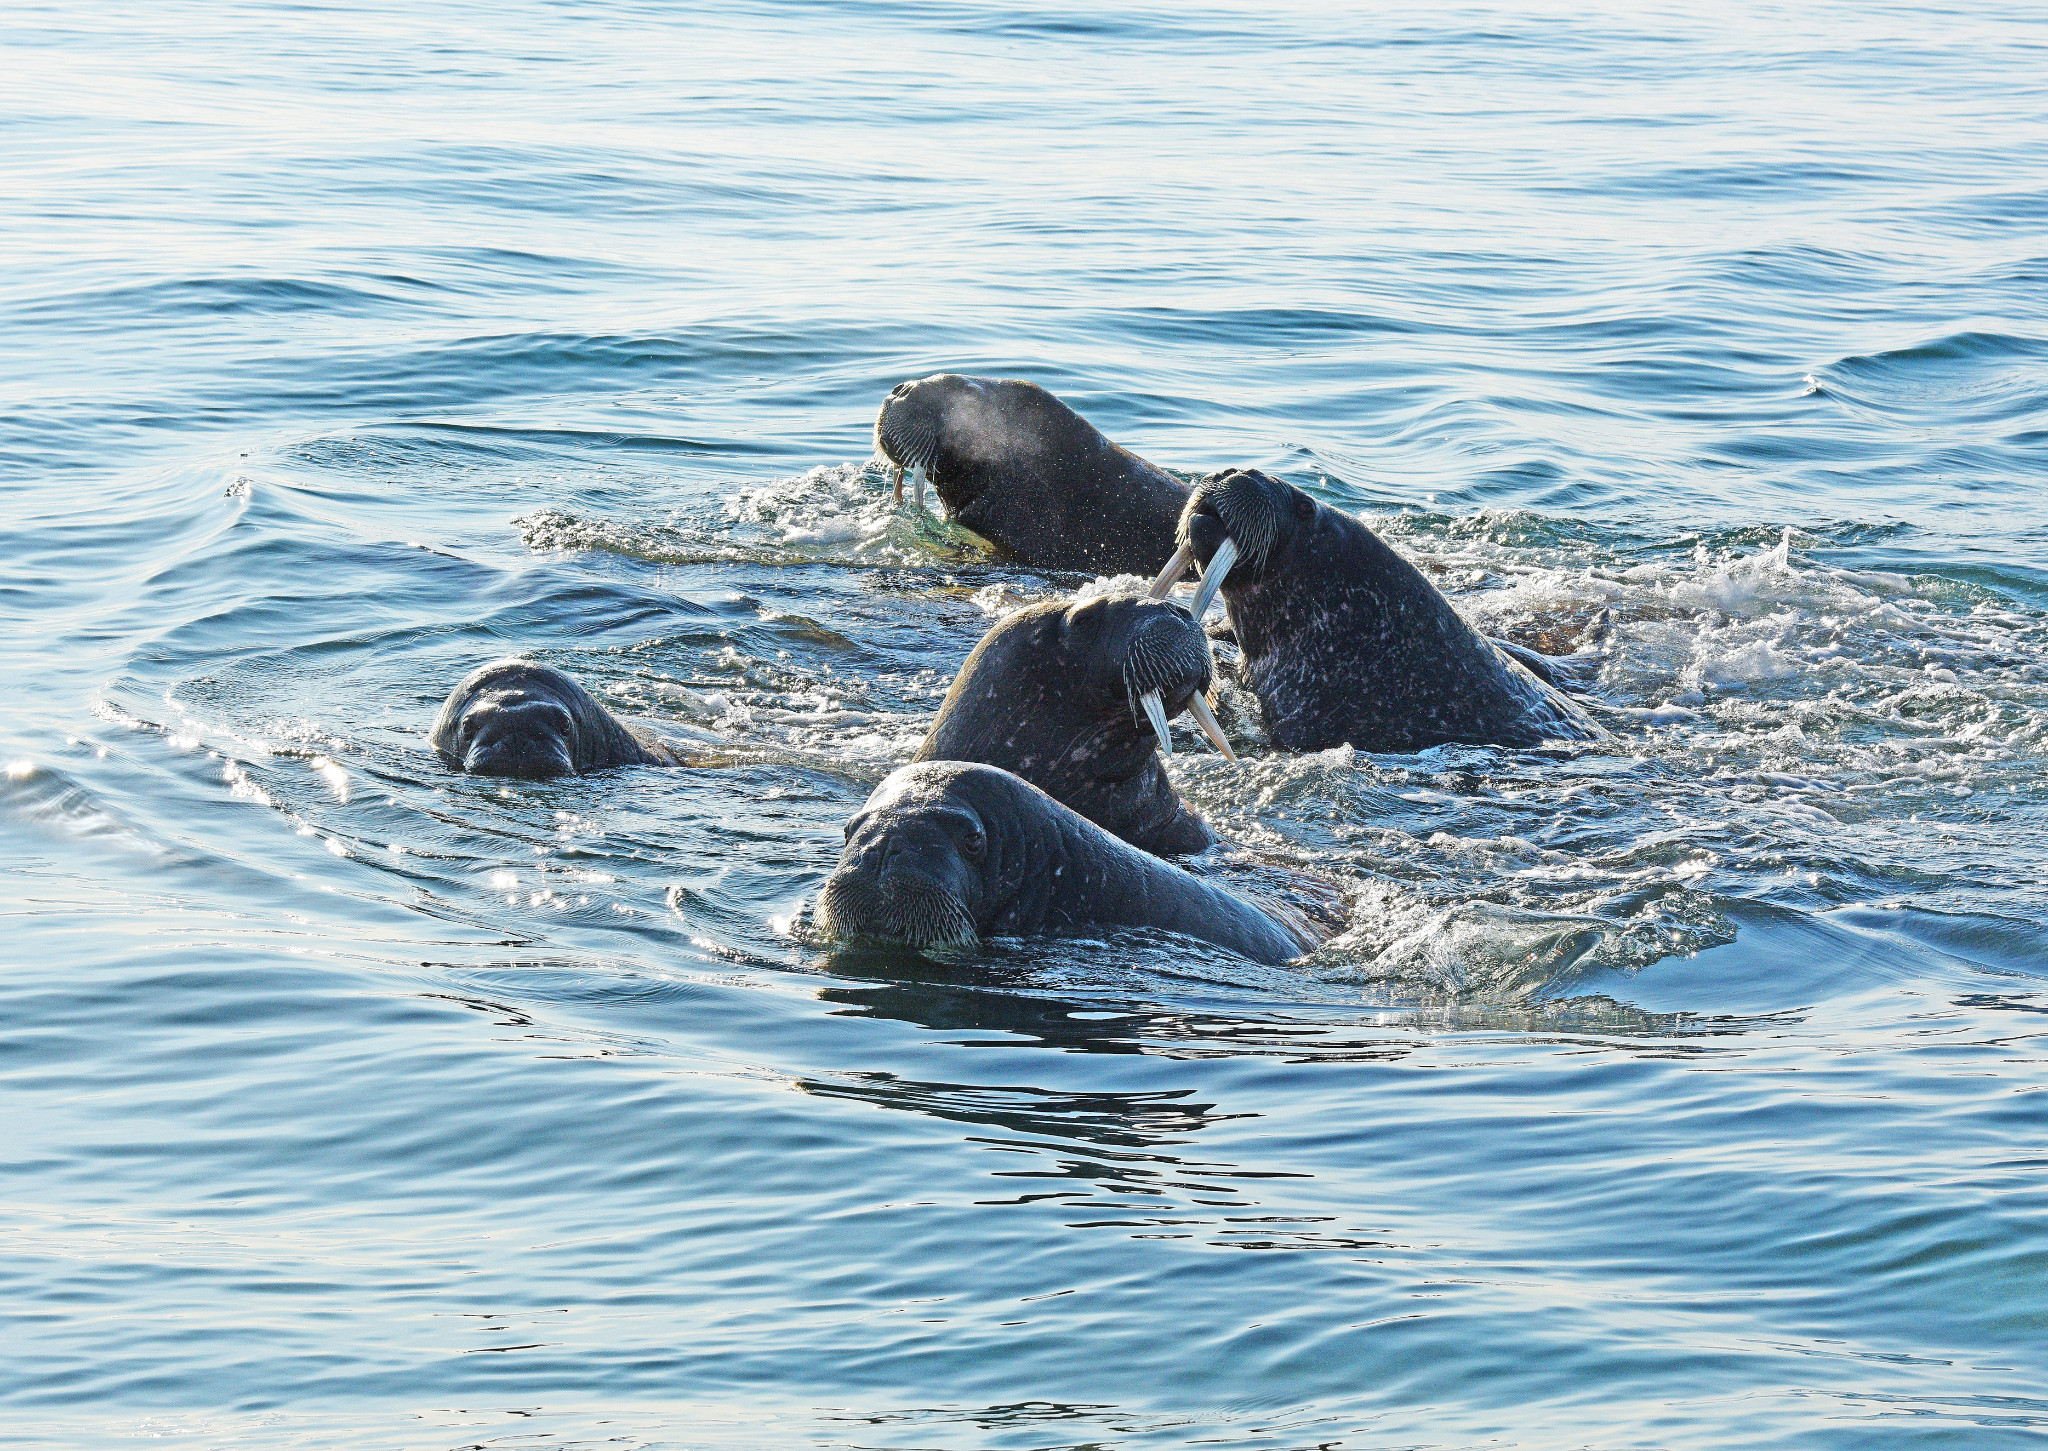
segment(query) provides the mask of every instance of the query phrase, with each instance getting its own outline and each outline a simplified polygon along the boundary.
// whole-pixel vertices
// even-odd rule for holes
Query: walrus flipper
[[[1582,652],[1567,656],[1554,656],[1490,635],[1487,640],[1499,650],[1521,664],[1545,683],[1557,689],[1582,694],[1591,691],[1601,658],[1596,652]]]

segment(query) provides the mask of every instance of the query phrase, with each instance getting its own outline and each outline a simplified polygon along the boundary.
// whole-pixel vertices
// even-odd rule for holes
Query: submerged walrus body
[[[1046,569],[1106,575],[1155,573],[1173,552],[1175,525],[1189,492],[1185,483],[1113,442],[1045,389],[1026,381],[942,374],[898,384],[877,412],[876,447],[896,467],[899,499],[904,471],[914,475],[920,501],[927,478],[953,520],[1023,563]]]
[[[848,824],[846,847],[818,899],[814,920],[830,938],[880,938],[919,947],[965,946],[993,936],[1071,935],[1120,926],[1168,930],[1213,943],[1263,963],[1279,963],[1301,955],[1313,945],[1249,903],[1117,839],[1007,770],[985,765],[934,761],[903,766],[884,780]]]
[[[1202,852],[1218,840],[1203,819],[1180,802],[1158,752],[1172,750],[1166,722],[1187,709],[1223,752],[1231,751],[1203,697],[1211,682],[1211,659],[1204,639],[1185,609],[1175,603],[1126,597],[1040,603],[1018,611],[991,628],[963,665],[915,759],[978,762],[1010,770],[1119,838],[1156,855]]]
[[[1219,588],[1244,661],[1244,679],[1260,700],[1268,738],[1284,751],[1312,751],[1347,744],[1369,752],[1406,752],[1449,742],[1529,747],[1550,740],[1593,740],[1607,735],[1583,710],[1512,654],[1477,633],[1433,584],[1357,519],[1323,505],[1298,489],[1255,470],[1229,470],[1198,483],[1178,524],[1180,547],[1153,587],[1161,596],[1191,562],[1203,572],[1194,607],[1198,617]]]
[[[662,742],[636,735],[601,706],[577,681],[558,669],[529,660],[513,658],[480,667],[457,685],[445,702],[430,735],[430,743],[449,765],[476,774],[538,779],[633,765],[680,766],[682,760]]]

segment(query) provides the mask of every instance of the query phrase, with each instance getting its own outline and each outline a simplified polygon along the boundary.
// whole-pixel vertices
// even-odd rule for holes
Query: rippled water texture
[[[2037,7],[1783,6],[1717,11],[1043,9],[1026,4],[43,6],[0,12],[0,585],[8,709],[0,721],[0,1062],[5,1105],[0,1408],[20,1445],[256,1447],[1993,1447],[2048,1435],[2048,775],[2048,20]],[[1276,970],[1156,935],[931,954],[823,948],[803,928],[849,812],[914,747],[960,660],[1005,610],[1098,583],[995,564],[941,520],[892,510],[868,430],[891,384],[942,369],[1032,378],[1183,476],[1257,465],[1369,519],[1489,630],[1587,659],[1609,747],[1286,757],[1262,749],[1248,699],[1225,692],[1241,773],[1187,735],[1176,783],[1238,846],[1210,868],[1256,889],[1317,878],[1340,931],[1307,962]],[[517,649],[573,671],[623,714],[687,742],[697,764],[536,785],[454,777],[424,745],[438,700],[470,667]]]

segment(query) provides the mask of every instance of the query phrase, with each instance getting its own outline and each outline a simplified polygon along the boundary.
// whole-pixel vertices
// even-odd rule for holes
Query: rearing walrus
[[[1452,742],[1528,747],[1553,739],[1592,740],[1607,735],[1582,708],[1467,623],[1440,591],[1365,525],[1279,480],[1255,470],[1229,470],[1203,479],[1190,495],[1178,525],[1179,548],[1152,586],[1161,597],[1192,563],[1203,570],[1192,611],[1198,620],[1220,588],[1240,648],[1246,681],[1260,700],[1268,738],[1282,750],[1316,751],[1347,743],[1367,752],[1406,752]]]

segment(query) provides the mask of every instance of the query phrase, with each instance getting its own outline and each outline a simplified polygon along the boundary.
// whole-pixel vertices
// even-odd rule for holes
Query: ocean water
[[[2048,23],[2039,6],[1216,8],[957,3],[17,4],[0,11],[0,669],[0,1441],[35,1447],[671,1448],[2020,1447],[2048,1437]],[[1372,522],[1490,630],[1592,659],[1606,748],[1275,756],[1234,694],[1241,771],[1187,739],[1174,780],[1245,852],[1225,869],[1328,882],[1342,927],[1318,954],[1280,970],[1146,933],[935,954],[821,946],[802,925],[851,810],[912,751],[960,660],[1004,610],[1097,583],[996,564],[940,519],[891,508],[870,425],[892,384],[943,369],[1031,378],[1170,469],[1261,466]],[[697,766],[520,784],[451,775],[424,744],[438,700],[473,665],[519,650],[572,670],[625,716],[699,741]]]

